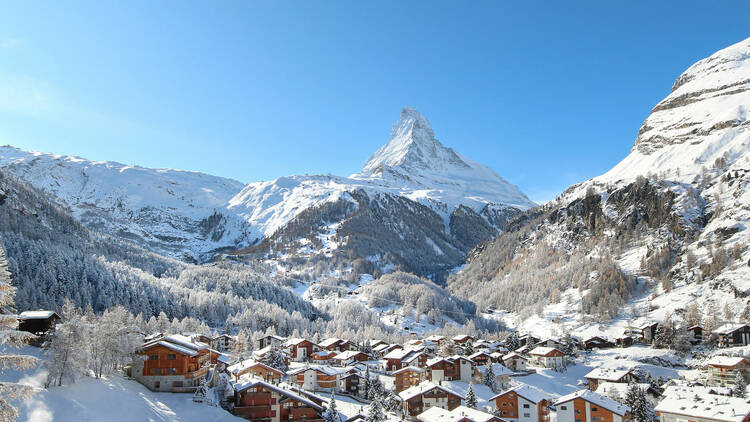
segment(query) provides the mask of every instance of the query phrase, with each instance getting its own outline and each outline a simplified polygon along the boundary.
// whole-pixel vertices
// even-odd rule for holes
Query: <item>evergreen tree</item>
[[[17,330],[18,323],[14,307],[14,298],[16,290],[11,284],[11,278],[4,250],[0,245],[0,346],[6,346],[12,348],[18,348],[33,338],[29,333],[21,332]],[[33,388],[15,383],[3,382],[0,388],[0,421],[15,421],[18,415],[17,408],[11,404],[13,401],[30,397],[33,393]],[[0,356],[0,373],[7,369],[23,370],[34,366],[38,361],[31,356],[10,353],[7,348]]]
[[[488,363],[486,366],[486,371],[483,380],[483,384],[489,387],[493,392],[498,393],[500,390],[500,386],[498,382],[493,368],[494,364]]]
[[[513,351],[514,351],[520,347],[520,343],[517,332],[513,331],[506,337],[505,342],[505,346],[508,350]]]
[[[383,401],[383,407],[386,412],[392,413],[396,414],[400,416],[402,412],[402,403],[400,399],[395,391],[389,391],[385,397]]]
[[[371,378],[369,365],[366,365],[365,377],[364,384],[363,398],[368,399],[370,394],[370,392]]]
[[[386,422],[386,416],[382,408],[381,397],[376,397],[378,398],[373,399],[369,405],[367,414],[365,418],[365,422]]]
[[[630,384],[626,393],[624,404],[630,407],[631,411],[631,420],[634,422],[650,422],[651,418],[648,401],[645,395],[645,391],[636,384]]]
[[[331,395],[331,399],[328,407],[323,414],[323,418],[325,422],[341,422],[341,420],[337,408],[335,397],[335,394],[332,390]]]
[[[385,392],[384,387],[380,379],[376,376],[371,380],[369,384],[368,395],[368,400],[381,400]]]
[[[280,350],[275,348],[269,352],[265,363],[269,366],[273,368],[277,369],[283,372],[287,372],[288,366],[285,354]]]
[[[477,397],[475,393],[473,388],[473,384],[470,384],[466,394],[465,401],[465,405],[470,408],[475,409],[477,409],[478,402]]]
[[[735,378],[735,384],[732,390],[732,395],[736,397],[742,398],[746,398],[746,382],[744,377],[741,371],[737,371]]]
[[[471,341],[467,341],[463,347],[463,355],[468,356],[474,354],[474,350],[473,345]]]

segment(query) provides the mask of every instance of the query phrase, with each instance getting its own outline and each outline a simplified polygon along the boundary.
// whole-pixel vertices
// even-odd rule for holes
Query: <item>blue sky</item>
[[[639,127],[655,103],[667,95],[676,77],[693,62],[750,35],[745,6],[740,1],[610,2],[399,1],[353,2],[272,1],[202,2],[195,1],[51,2],[4,2],[0,20],[0,142],[23,148],[147,166],[196,170],[249,182],[302,173],[352,174],[385,142],[402,106],[415,106],[430,120],[441,142],[490,167],[538,201],[548,200],[568,186],[604,172],[628,154]]]

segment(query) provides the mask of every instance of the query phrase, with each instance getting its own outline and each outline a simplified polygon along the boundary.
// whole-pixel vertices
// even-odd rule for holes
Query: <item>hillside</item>
[[[585,334],[620,335],[626,327],[669,316],[690,325],[701,322],[706,326],[748,319],[749,270],[748,265],[748,171],[750,167],[750,125],[745,107],[750,103],[750,38],[697,62],[678,77],[669,95],[656,105],[640,129],[631,153],[609,172],[573,187],[548,204],[519,216],[496,240],[472,253],[465,268],[449,278],[449,290],[484,307],[505,311],[492,314],[518,328],[545,327],[551,333],[574,332]]]

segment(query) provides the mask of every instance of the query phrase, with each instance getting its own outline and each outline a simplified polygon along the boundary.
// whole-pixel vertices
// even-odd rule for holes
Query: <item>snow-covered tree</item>
[[[269,351],[264,363],[271,367],[279,370],[285,373],[288,369],[288,366],[286,357],[283,351],[276,348]]]
[[[335,394],[332,390],[331,395],[331,399],[327,408],[323,414],[323,420],[326,422],[342,422],[338,412],[335,398]]]
[[[743,375],[741,371],[737,371],[735,378],[735,384],[732,390],[732,395],[736,397],[746,398],[746,388],[747,384]]]
[[[474,352],[474,350],[473,345],[471,341],[469,341],[465,343],[462,349],[463,355],[469,356],[473,354]]]
[[[486,371],[483,380],[483,384],[489,387],[493,392],[498,393],[501,389],[498,381],[494,372],[493,365],[491,362],[486,365]]]
[[[235,356],[236,362],[242,361],[247,358],[250,351],[252,347],[251,342],[248,337],[245,331],[241,330],[238,334],[236,338],[233,351]]]
[[[17,348],[28,342],[33,337],[28,333],[17,331],[18,324],[14,306],[14,298],[16,290],[11,284],[11,275],[9,271],[4,249],[0,246],[0,346],[5,346],[6,350],[0,356],[0,374],[3,370],[10,369],[22,370],[30,368],[37,363],[37,359],[31,356],[11,353],[9,349]],[[15,421],[18,415],[17,408],[10,403],[16,400],[28,397],[34,393],[32,388],[20,384],[3,381],[0,385],[0,421]]]
[[[366,367],[364,379],[364,384],[363,386],[364,388],[362,392],[363,398],[367,399],[369,396],[370,392],[371,378],[369,365],[366,365]]]
[[[368,400],[380,400],[384,396],[385,390],[380,378],[376,376],[370,380],[368,388]]]
[[[400,399],[395,391],[390,390],[383,400],[383,407],[386,412],[392,413],[400,416],[403,411],[402,403]]]
[[[465,397],[465,405],[470,408],[475,409],[477,409],[478,402],[477,397],[475,393],[473,388],[473,384],[470,384]]]
[[[631,408],[631,420],[634,422],[650,422],[651,418],[648,401],[645,394],[645,391],[636,384],[629,384],[623,403]]]
[[[387,419],[382,407],[381,398],[377,397],[372,400],[368,408],[367,414],[365,418],[365,422],[385,422]]]
[[[47,363],[48,375],[46,386],[55,385],[60,386],[65,382],[74,382],[78,376],[87,372],[91,357],[90,352],[85,342],[86,338],[86,332],[90,327],[72,301],[66,300],[62,309],[62,322],[58,323],[55,329],[50,335],[45,347],[47,353],[50,359]]]
[[[507,349],[511,351],[513,351],[519,348],[520,347],[520,343],[517,332],[513,331],[511,331],[509,335],[506,338],[504,344]]]

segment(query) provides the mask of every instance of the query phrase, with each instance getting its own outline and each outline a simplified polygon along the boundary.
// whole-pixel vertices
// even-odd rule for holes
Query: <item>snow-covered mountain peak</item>
[[[382,176],[386,174],[399,175],[403,177],[415,171],[431,169],[436,170],[443,170],[451,168],[469,169],[470,167],[453,149],[445,147],[435,138],[434,133],[427,119],[415,109],[410,107],[405,107],[402,111],[398,122],[393,125],[389,141],[375,152],[365,165],[360,175],[365,176]]]

